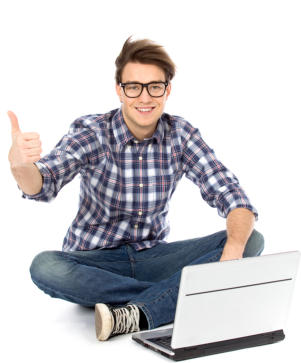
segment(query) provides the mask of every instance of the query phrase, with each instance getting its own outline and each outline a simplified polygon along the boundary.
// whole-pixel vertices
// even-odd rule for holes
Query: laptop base
[[[153,346],[147,344],[147,342],[141,340],[134,335],[132,337],[133,340],[146,347],[156,351],[166,357],[176,361],[211,355],[221,353],[242,349],[247,348],[270,344],[278,342],[284,339],[285,337],[283,330],[278,330],[272,332],[260,334],[239,338],[233,339],[212,343],[205,344],[183,348],[174,349],[170,348],[175,354],[171,355]]]

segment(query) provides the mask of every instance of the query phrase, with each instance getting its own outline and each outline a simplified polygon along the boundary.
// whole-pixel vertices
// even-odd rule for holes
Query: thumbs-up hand
[[[40,137],[38,133],[32,132],[22,133],[19,126],[18,120],[16,116],[12,111],[8,111],[8,115],[10,119],[11,125],[12,145],[9,152],[8,158],[12,168],[24,167],[32,164],[40,159],[42,150],[41,145]]]

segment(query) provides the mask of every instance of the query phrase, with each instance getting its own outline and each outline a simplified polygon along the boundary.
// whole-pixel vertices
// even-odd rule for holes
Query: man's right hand
[[[19,126],[18,120],[16,116],[12,111],[8,111],[8,115],[11,121],[11,125],[12,145],[9,152],[8,158],[12,169],[16,168],[29,166],[40,159],[42,150],[41,145],[40,137],[38,133],[32,132],[22,133]]]

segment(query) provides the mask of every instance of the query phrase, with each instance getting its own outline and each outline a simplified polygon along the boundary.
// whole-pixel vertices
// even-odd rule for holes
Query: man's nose
[[[143,87],[143,90],[140,96],[139,95],[139,100],[143,102],[148,102],[152,101],[152,97],[150,96],[148,92],[147,87]]]

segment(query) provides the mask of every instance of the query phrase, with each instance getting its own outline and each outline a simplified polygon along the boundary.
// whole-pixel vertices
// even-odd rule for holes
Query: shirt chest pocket
[[[164,207],[170,198],[174,190],[175,184],[176,174],[173,170],[169,169],[158,169],[153,177],[149,177],[149,182],[147,186],[147,195],[150,208],[155,208]]]

